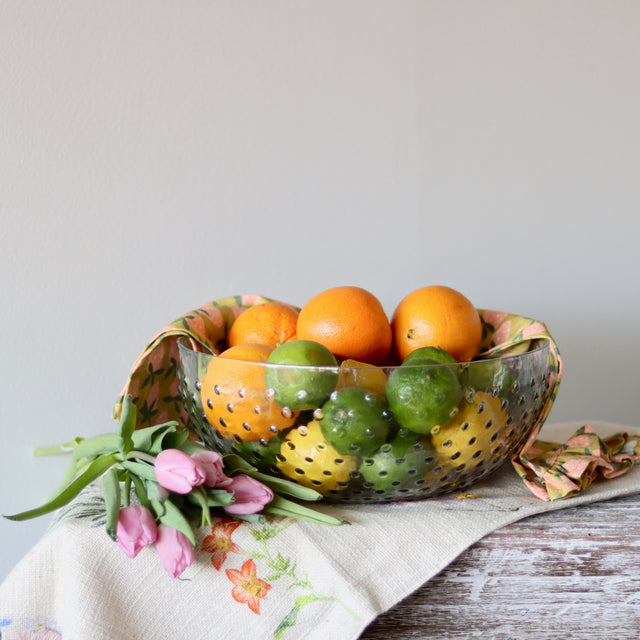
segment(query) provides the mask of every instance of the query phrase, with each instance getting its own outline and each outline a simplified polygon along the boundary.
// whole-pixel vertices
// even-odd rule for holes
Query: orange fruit
[[[325,290],[307,301],[300,310],[297,323],[297,338],[316,341],[325,346],[340,360],[351,359],[376,365],[381,362],[390,350],[392,339],[390,323],[381,303],[373,294],[363,288],[352,286],[340,286]]]
[[[227,346],[232,347],[243,344],[255,343],[268,345],[275,348],[279,344],[286,342],[295,335],[298,315],[298,310],[291,305],[282,302],[274,301],[256,305],[248,308],[239,315],[230,327],[227,338]]]
[[[434,285],[417,289],[407,295],[397,306],[392,316],[391,323],[393,338],[393,348],[402,361],[415,349],[428,346],[438,347],[446,351],[459,362],[471,361],[478,353],[482,338],[482,325],[478,311],[467,297],[450,287]]]
[[[278,407],[267,392],[264,380],[265,368],[258,363],[265,363],[273,350],[271,346],[259,344],[243,344],[227,349],[218,356],[212,357],[200,382],[203,409],[208,421],[222,436],[233,439],[237,442],[254,441],[268,442],[275,435],[293,425],[297,416],[296,412]]]

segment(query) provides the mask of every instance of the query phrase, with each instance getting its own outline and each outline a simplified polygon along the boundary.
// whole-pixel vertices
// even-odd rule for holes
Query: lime
[[[359,468],[359,472],[363,479],[364,487],[375,491],[393,495],[399,491],[399,497],[405,490],[419,487],[426,473],[433,464],[433,457],[429,446],[418,440],[399,434],[391,441],[382,445],[371,457],[366,457]]]
[[[511,392],[514,384],[514,379],[512,369],[508,364],[510,360],[509,358],[490,358],[492,359],[480,360],[468,364],[464,372],[463,379],[466,385],[475,390],[493,392],[503,398]]]
[[[450,364],[456,364],[457,362],[454,357],[445,350],[436,346],[424,346],[416,349],[408,354],[401,364],[405,364],[416,359],[429,358],[441,363]]]
[[[336,450],[345,455],[357,455],[368,456],[372,454],[385,442],[389,433],[392,417],[385,403],[378,397],[365,388],[357,387],[347,387],[332,393],[329,399],[323,405],[321,409],[320,425],[325,438]]]
[[[329,396],[336,386],[338,379],[337,360],[328,348],[314,341],[308,340],[293,340],[277,346],[268,357],[265,369],[265,385],[268,391],[272,393],[274,402],[282,407],[288,407],[293,410],[313,409],[319,407]]]
[[[386,390],[388,406],[400,425],[405,428],[426,435],[435,425],[442,424],[448,420],[451,412],[459,403],[463,395],[463,388],[457,376],[457,366],[442,364],[432,359],[425,358],[413,360],[394,369],[390,374]]]

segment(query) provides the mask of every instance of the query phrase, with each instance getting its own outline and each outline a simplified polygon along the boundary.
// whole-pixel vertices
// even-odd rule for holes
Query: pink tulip
[[[192,544],[184,533],[176,529],[161,524],[158,528],[158,534],[155,545],[161,560],[163,566],[166,571],[175,578],[179,576],[185,569],[191,565],[194,559],[194,549]]]
[[[156,477],[160,485],[166,489],[178,494],[189,494],[194,487],[201,485],[205,482],[206,476],[205,472],[193,458],[182,451],[178,449],[167,449],[160,452],[157,456],[154,464]]]
[[[145,506],[129,506],[120,509],[116,529],[117,543],[129,558],[134,558],[140,551],[144,547],[155,542],[157,535],[157,527],[154,516]]]
[[[225,483],[228,479],[224,472],[223,456],[219,452],[211,451],[203,451],[193,454],[191,457],[204,472],[205,476],[204,486],[207,488],[215,488]]]
[[[229,506],[225,506],[224,509],[228,514],[246,515],[258,513],[267,504],[273,500],[274,496],[273,492],[270,488],[258,481],[246,475],[242,474],[229,479],[224,485],[224,489],[235,494],[235,502]]]

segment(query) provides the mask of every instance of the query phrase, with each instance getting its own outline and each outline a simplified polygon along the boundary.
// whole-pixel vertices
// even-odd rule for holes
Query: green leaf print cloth
[[[550,412],[562,378],[562,359],[556,344],[544,323],[510,313],[480,309],[483,326],[483,337],[479,359],[523,353],[535,348],[545,341],[549,343],[550,380],[542,414],[522,449],[512,460],[515,471],[536,497],[545,501],[565,498],[580,493],[596,480],[616,477],[626,472],[640,457],[640,442],[629,448],[635,436],[624,431],[603,439],[588,425],[583,425],[564,443],[538,440],[539,433]],[[184,314],[163,328],[149,343],[132,366],[128,379],[114,410],[114,417],[118,417],[124,395],[131,394],[138,411],[139,428],[176,419],[185,427],[188,423],[188,415],[179,392],[176,374],[179,358],[178,339],[186,340],[193,350],[216,355],[226,348],[226,336],[231,325],[237,316],[249,307],[273,300],[260,295],[241,295],[214,300]]]

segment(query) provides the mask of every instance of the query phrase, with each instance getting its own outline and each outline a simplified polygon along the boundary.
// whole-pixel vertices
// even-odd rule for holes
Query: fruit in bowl
[[[423,288],[417,301],[434,300],[417,324],[415,296],[407,308],[402,301],[391,321],[380,315],[381,306],[369,292],[351,287],[335,287],[299,310],[304,321],[292,329],[290,313],[285,314],[288,335],[283,342],[236,344],[217,355],[197,352],[181,343],[179,369],[180,391],[189,414],[189,426],[206,445],[226,453],[234,452],[265,473],[284,477],[319,491],[328,500],[348,502],[383,502],[426,498],[466,487],[489,475],[516,453],[548,414],[553,377],[550,339],[526,340],[496,356],[480,354],[481,344],[492,345],[488,322],[470,303],[459,307],[461,294],[443,287]],[[257,331],[250,332],[252,339],[260,339],[260,331],[275,334],[263,316]],[[359,332],[353,315],[368,323],[368,332]],[[354,300],[353,306],[340,315],[348,300]],[[412,348],[406,351],[408,336]]]

